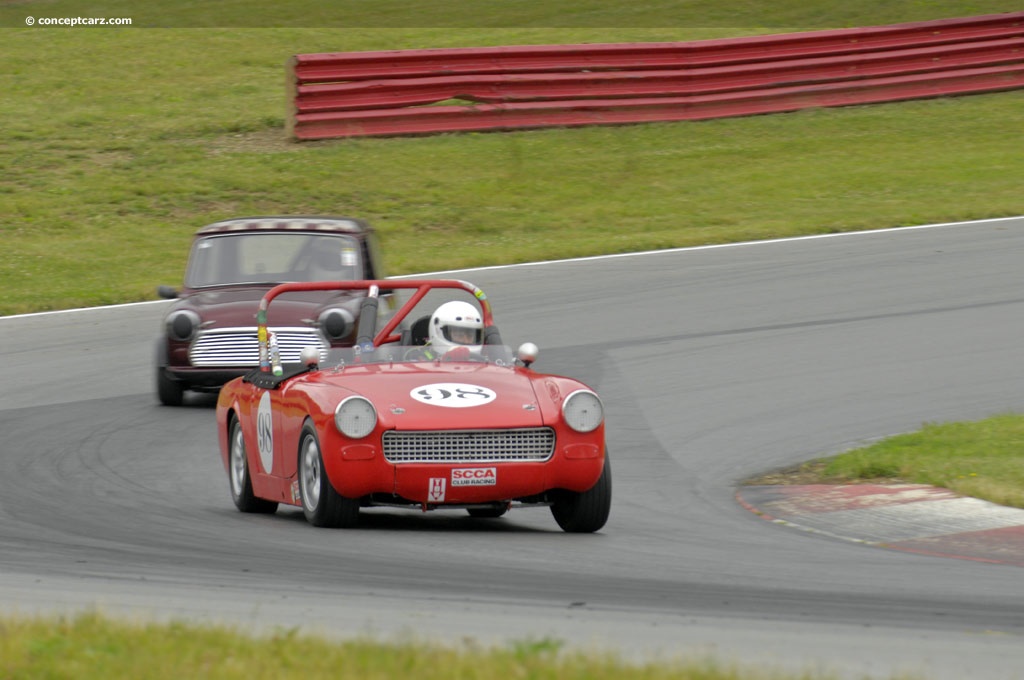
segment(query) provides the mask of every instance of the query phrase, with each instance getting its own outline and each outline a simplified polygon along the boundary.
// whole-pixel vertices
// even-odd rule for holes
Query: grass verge
[[[925,424],[921,430],[887,438],[869,446],[848,451],[834,457],[817,460],[751,480],[751,484],[796,484],[877,482],[882,483],[918,483],[947,488],[957,493],[1012,507],[1024,508],[1024,466],[1021,462],[1024,454],[1024,414],[1006,413],[978,421]]]
[[[176,680],[183,678],[235,679],[272,678],[280,680],[328,677],[337,680],[376,680],[407,678],[427,680],[519,678],[534,680],[741,680],[824,680],[838,676],[821,671],[793,674],[761,669],[741,668],[708,661],[630,664],[606,653],[568,652],[559,641],[548,639],[520,641],[504,647],[481,648],[471,641],[455,647],[414,643],[386,644],[369,640],[332,641],[287,630],[265,637],[244,636],[228,628],[171,623],[167,625],[126,623],[91,613],[72,617],[26,619],[0,618],[0,676],[13,680],[24,678],[131,678],[135,680]]]

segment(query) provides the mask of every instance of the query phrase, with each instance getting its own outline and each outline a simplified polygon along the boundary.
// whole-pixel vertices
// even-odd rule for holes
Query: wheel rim
[[[314,511],[318,508],[321,489],[321,482],[322,478],[318,445],[313,437],[306,437],[303,443],[301,462],[301,483],[303,504],[308,511]]]
[[[237,497],[241,496],[244,487],[246,476],[246,466],[247,464],[244,443],[241,428],[236,426],[232,436],[230,461],[231,465],[231,487],[233,494]]]

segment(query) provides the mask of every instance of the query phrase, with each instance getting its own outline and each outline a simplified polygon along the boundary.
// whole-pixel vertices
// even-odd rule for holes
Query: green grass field
[[[186,678],[229,680],[301,680],[326,677],[335,680],[492,680],[496,678],[531,680],[793,680],[823,680],[839,676],[820,671],[794,675],[763,668],[746,668],[704,660],[652,663],[626,663],[611,654],[565,650],[559,641],[544,638],[513,643],[504,647],[484,649],[467,640],[447,647],[417,643],[385,644],[370,639],[338,641],[283,631],[259,639],[239,634],[227,628],[209,626],[161,625],[120,622],[92,613],[69,618],[25,620],[0,618],[0,676],[8,680],[130,678],[134,680],[179,680]]]
[[[407,0],[337,0],[328,4],[317,0],[290,0],[286,2],[227,0],[209,3],[180,0],[153,4],[124,0],[22,0],[5,2],[0,8],[0,27],[24,26],[26,17],[130,17],[134,27],[159,28],[229,27],[293,28],[328,27],[335,29],[453,27],[480,33],[480,29],[601,28],[619,29],[661,26],[684,28],[723,28],[737,35],[759,30],[774,32],[873,25],[1019,11],[1020,5],[1009,0],[934,0],[894,3],[888,0],[820,1],[811,3],[800,0],[735,0],[726,4],[712,0],[654,0],[644,3],[623,3],[618,0],[552,0],[542,3],[525,3],[518,0],[437,0],[429,4]],[[334,46],[330,50],[350,49]]]
[[[207,222],[249,214],[318,213],[367,217],[379,230],[391,274],[1024,214],[1024,158],[1018,140],[1024,92],[704,122],[293,144],[284,138],[285,61],[296,53],[459,46],[684,40],[900,22],[1020,10],[1018,1],[842,2],[654,2],[641,5],[601,0],[530,5],[510,0],[421,4],[383,0],[371,3],[168,2],[142,8],[126,0],[91,3],[54,0],[0,5],[0,127],[1,315],[154,299],[157,284],[179,285],[192,232]],[[712,665],[628,666],[614,659],[559,654],[558,641],[525,642],[503,650],[450,650],[360,642],[340,645],[283,632],[268,644],[229,632],[183,626],[127,626],[89,616],[61,621],[0,619],[0,676],[14,678],[306,677],[330,672],[332,677],[727,678],[787,677]],[[1020,418],[1009,414],[981,423],[938,426],[829,461],[822,479],[896,478],[935,484],[1021,506]],[[132,28],[25,28],[26,16],[132,16]]]
[[[380,229],[388,272],[396,274],[702,244],[1023,214],[1024,196],[1019,189],[1024,156],[1006,133],[1018,127],[1024,92],[700,122],[422,137],[291,143],[284,138],[286,60],[295,53],[366,49],[602,41],[683,40],[728,34],[724,29],[559,29],[441,30],[34,28],[3,30],[0,117],[6,139],[0,150],[1,315],[154,299],[157,284],[180,284],[191,233],[218,219],[254,214],[343,214],[367,218]]]

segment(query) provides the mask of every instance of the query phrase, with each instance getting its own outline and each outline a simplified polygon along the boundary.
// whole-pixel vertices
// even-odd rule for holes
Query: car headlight
[[[355,321],[353,314],[346,309],[336,307],[324,310],[318,317],[318,324],[325,337],[330,341],[337,341],[349,335],[354,327]]]
[[[588,390],[578,390],[567,397],[562,406],[563,416],[567,424],[574,430],[581,433],[590,433],[599,427],[603,421],[603,405],[596,394]]]
[[[353,396],[345,399],[338,405],[335,411],[335,424],[339,432],[352,439],[359,439],[367,436],[373,431],[377,423],[377,414],[375,408],[367,399],[357,396]]]
[[[168,315],[165,322],[168,337],[174,340],[183,342],[190,341],[194,336],[200,325],[200,318],[198,314],[191,310],[177,310]]]

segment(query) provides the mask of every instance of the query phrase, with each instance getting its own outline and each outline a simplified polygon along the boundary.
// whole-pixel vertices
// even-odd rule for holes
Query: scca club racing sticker
[[[496,393],[488,388],[469,384],[451,383],[435,383],[414,388],[410,393],[411,398],[425,404],[453,408],[463,408],[479,406],[492,402],[496,399]]]
[[[493,467],[486,468],[456,468],[451,471],[451,484],[453,487],[462,486],[495,486],[497,483],[497,469]]]

